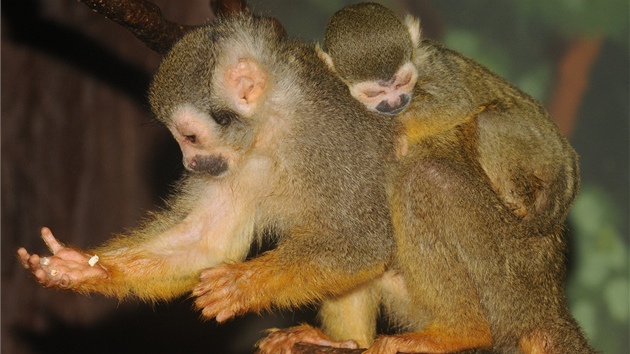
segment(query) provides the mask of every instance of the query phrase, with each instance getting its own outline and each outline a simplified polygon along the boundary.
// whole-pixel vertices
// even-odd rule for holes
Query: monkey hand
[[[273,329],[269,330],[269,335],[265,338],[259,341],[256,345],[258,348],[257,354],[262,354],[283,353],[290,354],[295,344],[300,343],[304,343],[338,348],[357,349],[359,344],[352,340],[341,342],[334,341],[320,330],[314,327],[307,325],[298,326],[284,329]]]
[[[18,249],[18,256],[23,266],[27,269],[29,269],[36,279],[42,286],[56,288],[70,289],[83,282],[89,279],[103,279],[109,276],[107,270],[97,263],[95,263],[96,258],[84,254],[74,249],[66,247],[59,242],[53,235],[50,229],[44,227],[41,231],[41,236],[53,255],[46,257],[41,257],[36,254],[29,254],[25,248]]]
[[[242,314],[250,310],[259,310],[254,308],[249,304],[257,295],[256,290],[250,287],[251,283],[248,279],[252,277],[252,269],[245,267],[244,264],[227,264],[217,267],[208,269],[202,272],[199,283],[193,290],[192,295],[197,298],[195,302],[195,306],[202,311],[203,316],[209,318],[216,318],[216,322],[223,322],[237,315]]]

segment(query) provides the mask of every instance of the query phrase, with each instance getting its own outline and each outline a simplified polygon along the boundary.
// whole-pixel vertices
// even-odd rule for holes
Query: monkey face
[[[178,143],[182,152],[184,167],[191,172],[204,173],[214,177],[219,177],[229,170],[237,156],[236,150],[227,143],[223,129],[232,123],[223,115],[219,114],[216,118],[212,115],[205,114],[191,105],[186,104],[175,111],[168,125],[171,132]]]
[[[389,81],[365,81],[354,84],[350,86],[351,95],[364,104],[369,110],[380,113],[390,115],[394,115],[403,111],[411,101],[413,89],[417,81],[418,76],[416,68],[411,62],[406,62],[394,75]]]
[[[192,33],[177,43],[163,61],[154,78],[149,95],[152,108],[157,118],[167,126],[180,146],[183,157],[183,164],[190,172],[207,174],[212,177],[222,177],[235,168],[243,155],[247,153],[255,138],[255,132],[263,114],[259,114],[268,84],[268,74],[261,64],[249,55],[246,46],[241,48],[233,44],[229,46],[220,40],[222,31],[230,30],[230,28],[208,26]]]

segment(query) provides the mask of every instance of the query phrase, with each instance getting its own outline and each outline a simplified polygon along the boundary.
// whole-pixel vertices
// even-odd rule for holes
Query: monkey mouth
[[[197,173],[203,173],[215,177],[219,176],[228,170],[229,166],[228,162],[226,158],[220,155],[216,155],[202,156],[196,155],[186,167],[189,171]]]

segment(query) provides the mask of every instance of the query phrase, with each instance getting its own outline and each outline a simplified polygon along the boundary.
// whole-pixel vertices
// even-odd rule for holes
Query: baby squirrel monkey
[[[411,145],[429,135],[450,129],[472,119],[478,123],[479,144],[478,148],[479,160],[493,187],[506,206],[522,219],[524,223],[542,233],[548,232],[558,225],[563,223],[579,189],[578,157],[540,103],[472,60],[431,40],[421,40],[420,22],[409,15],[404,22],[389,9],[374,3],[361,3],[348,6],[334,14],[327,24],[322,56],[347,84],[352,95],[370,110],[387,115],[395,115],[405,126],[404,136]]]

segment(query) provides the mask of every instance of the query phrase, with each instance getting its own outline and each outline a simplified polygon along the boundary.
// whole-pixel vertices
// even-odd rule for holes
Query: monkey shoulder
[[[436,41],[429,39],[424,39],[418,49],[418,55],[415,63],[419,72],[419,82],[436,91],[438,98],[451,100],[459,98],[460,103],[465,99],[473,109],[491,102],[502,101],[512,105],[517,104],[521,100],[531,101],[531,99],[506,80],[473,59]]]

